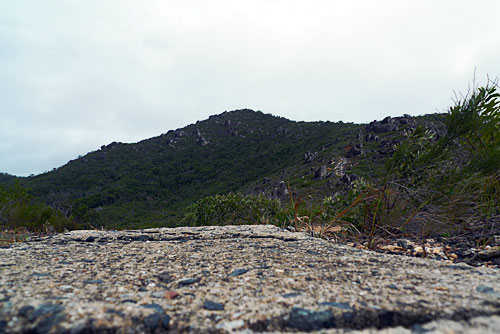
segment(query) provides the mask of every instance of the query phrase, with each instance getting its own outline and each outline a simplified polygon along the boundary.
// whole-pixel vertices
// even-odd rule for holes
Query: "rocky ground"
[[[500,269],[482,266],[474,267],[464,263],[374,252],[341,245],[303,233],[288,232],[273,226],[262,225],[139,230],[135,231],[77,231],[32,239],[0,248],[0,333],[207,333],[309,332],[322,333],[500,333]]]

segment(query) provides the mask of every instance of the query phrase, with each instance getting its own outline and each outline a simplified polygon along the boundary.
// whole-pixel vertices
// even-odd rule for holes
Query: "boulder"
[[[313,161],[317,154],[317,152],[306,152],[303,157],[303,159],[305,163],[309,163]]]
[[[327,167],[326,165],[322,165],[322,166],[318,168],[315,172],[315,178],[326,178],[328,174]]]
[[[393,123],[387,123],[371,122],[370,124],[366,126],[365,131],[368,132],[383,133],[385,132],[396,131],[399,129],[397,125]]]
[[[198,145],[204,146],[209,144],[209,143],[202,135],[199,129],[197,129],[196,132],[196,140]]]
[[[355,157],[361,154],[362,152],[363,151],[359,148],[355,146],[348,145],[345,149],[346,155],[346,157],[351,158]]]
[[[393,117],[388,116],[386,117],[379,123],[384,124],[389,124],[394,122],[395,121],[391,118]]]

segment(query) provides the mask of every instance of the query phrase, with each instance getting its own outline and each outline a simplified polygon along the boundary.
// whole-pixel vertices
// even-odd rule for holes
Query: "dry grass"
[[[14,243],[26,241],[29,237],[35,235],[25,230],[20,231],[12,230],[2,230],[4,231],[0,231],[0,246],[7,246]]]

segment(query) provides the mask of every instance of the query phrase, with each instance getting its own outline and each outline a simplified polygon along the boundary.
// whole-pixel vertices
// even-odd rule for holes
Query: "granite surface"
[[[500,333],[500,270],[419,258],[377,253],[340,245],[302,233],[289,232],[270,225],[168,228],[127,231],[75,231],[46,237],[42,237],[0,248],[0,333],[261,333],[309,332],[327,333]]]

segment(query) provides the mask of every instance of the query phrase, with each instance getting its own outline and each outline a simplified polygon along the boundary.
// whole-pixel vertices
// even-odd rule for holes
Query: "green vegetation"
[[[326,197],[322,204],[310,206],[309,213],[302,213],[306,219],[302,218],[301,222],[306,222],[309,230],[311,224],[321,225],[324,231],[326,226],[341,226],[345,233],[353,233],[366,240],[369,247],[373,247],[376,242],[376,237],[382,235],[391,236],[409,233],[425,238],[438,235],[453,235],[483,227],[490,230],[500,223],[500,98],[497,87],[494,83],[485,87],[477,88],[451,108],[445,119],[446,131],[440,137],[433,131],[420,126],[405,132],[406,138],[397,145],[393,155],[387,158],[383,174],[377,178],[368,178],[357,180],[348,191],[336,197]]]
[[[12,186],[7,188],[0,185],[0,227],[1,231],[14,232],[24,230],[36,232],[60,232],[66,229],[74,229],[76,226],[71,219],[63,217],[61,213],[42,203],[37,203],[19,183],[16,183]]]
[[[186,209],[186,214],[181,221],[182,226],[221,225],[259,224],[279,223],[282,213],[279,201],[267,199],[263,196],[255,196],[230,193],[226,195],[218,195],[205,197]]]
[[[362,125],[321,122],[295,122],[282,118],[249,110],[239,110],[221,114],[174,131],[134,144],[112,143],[75,160],[53,171],[32,177],[17,178],[22,185],[33,190],[31,194],[55,209],[73,217],[79,225],[87,228],[89,223],[94,226],[115,229],[166,226],[177,226],[187,207],[203,197],[232,192],[244,192],[248,185],[262,180],[263,176],[279,174],[288,167],[301,163],[304,153],[308,151],[320,151],[322,147],[328,146],[333,150],[355,139],[357,131]],[[4,183],[11,184],[13,179],[8,178]]]
[[[449,235],[468,229],[473,225],[494,223],[499,218],[500,174],[500,103],[496,83],[476,89],[459,101],[447,113],[415,117],[405,116],[367,124],[319,122],[297,122],[249,110],[226,112],[177,130],[134,144],[112,143],[50,172],[25,178],[18,178],[0,173],[0,222],[4,227],[28,229],[38,231],[52,225],[55,229],[101,227],[117,229],[188,225],[238,224],[267,222],[282,225],[290,224],[309,231],[364,238],[370,246],[375,244],[377,236],[411,233],[425,237],[436,234]]]
[[[336,236],[354,236],[367,242],[368,247],[375,247],[378,236],[392,236],[410,233],[425,238],[438,235],[452,235],[484,226],[494,228],[500,221],[500,99],[495,83],[476,89],[453,106],[444,119],[445,130],[440,133],[423,126],[406,128],[392,155],[386,156],[384,164],[376,163],[371,173],[363,173],[370,159],[369,152],[358,158],[351,169],[363,175],[334,196],[301,196],[291,195],[287,206],[281,210],[270,210],[274,215],[267,216],[267,220],[280,224],[292,224],[297,229],[321,234],[334,232]],[[245,211],[242,198],[228,198],[218,196],[206,198],[188,209],[186,224],[190,221],[205,224],[260,221],[250,211]],[[297,166],[289,174],[297,176],[287,183],[297,192],[306,191],[325,186],[325,179],[317,180],[309,174],[305,177],[296,177],[303,171]],[[232,206],[223,201],[242,204]],[[219,212],[225,218],[215,218]]]

